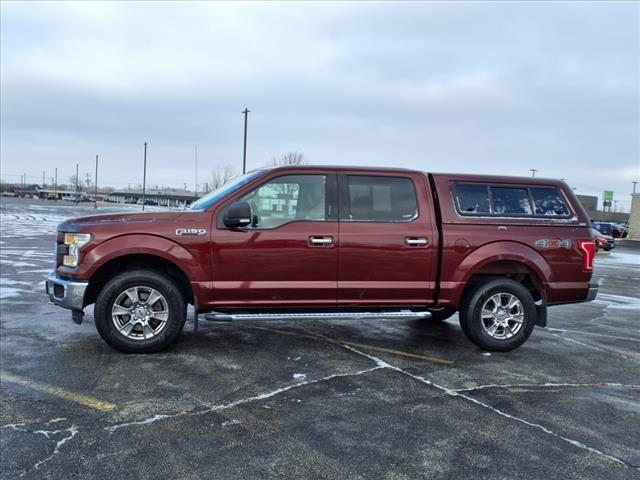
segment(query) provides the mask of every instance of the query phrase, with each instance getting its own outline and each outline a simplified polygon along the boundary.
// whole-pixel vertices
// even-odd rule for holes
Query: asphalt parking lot
[[[55,225],[67,217],[94,212],[92,207],[3,199],[1,208],[0,345],[0,437],[2,478],[119,478],[224,479],[240,478],[415,479],[541,478],[620,479],[640,478],[640,250],[619,248],[596,259],[596,276],[602,287],[596,302],[556,307],[549,311],[549,329],[537,328],[525,346],[508,354],[486,354],[465,340],[455,317],[437,326],[421,320],[332,321],[244,322],[222,324],[202,322],[195,333],[190,319],[179,342],[167,352],[151,355],[124,355],[109,348],[96,333],[90,310],[81,326],[72,323],[68,312],[47,303],[42,281],[52,268]]]

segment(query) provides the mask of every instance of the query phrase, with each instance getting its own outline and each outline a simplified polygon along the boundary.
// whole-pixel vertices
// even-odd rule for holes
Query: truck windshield
[[[240,188],[244,185],[261,175],[266,170],[262,169],[257,169],[243,175],[234,179],[202,197],[193,203],[190,208],[192,210],[203,211],[214,205],[227,196]]]

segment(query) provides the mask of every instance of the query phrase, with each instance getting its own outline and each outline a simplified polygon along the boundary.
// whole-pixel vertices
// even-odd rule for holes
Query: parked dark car
[[[623,224],[614,224],[614,229],[615,229],[619,230],[620,234],[615,238],[627,238],[628,234],[628,226]]]
[[[616,247],[615,239],[608,235],[603,234],[594,228],[592,228],[597,247],[602,250],[609,251]]]
[[[601,233],[615,238],[624,238],[628,235],[626,229],[622,226],[607,222],[593,222],[592,227],[597,230]]]

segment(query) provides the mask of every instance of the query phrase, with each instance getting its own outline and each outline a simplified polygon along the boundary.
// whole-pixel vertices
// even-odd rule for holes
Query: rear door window
[[[540,188],[536,187],[530,189],[532,199],[534,203],[534,215],[557,216],[568,216],[570,212],[563,198],[558,190],[554,188]]]
[[[499,215],[532,215],[532,210],[530,200],[528,194],[527,188],[507,187],[491,187],[493,213]]]
[[[346,188],[344,192],[345,196],[342,209],[341,219],[348,221],[398,222],[409,222],[418,216],[418,206],[415,188],[412,180],[405,177],[366,176],[346,176]]]

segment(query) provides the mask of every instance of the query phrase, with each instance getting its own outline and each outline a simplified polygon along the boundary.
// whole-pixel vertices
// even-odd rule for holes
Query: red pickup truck
[[[598,286],[590,283],[596,247],[587,215],[566,183],[548,179],[425,173],[406,169],[316,166],[289,166],[251,171],[198,200],[186,211],[99,215],[70,220],[58,226],[56,268],[45,284],[51,302],[72,310],[74,320],[81,323],[86,305],[94,304],[95,324],[101,336],[111,346],[124,352],[155,352],[174,342],[184,326],[188,303],[211,321],[245,318],[344,316],[363,317],[422,316],[427,321],[441,321],[458,312],[462,330],[473,343],[486,350],[509,351],[525,343],[535,325],[546,326],[547,306],[594,300]]]

